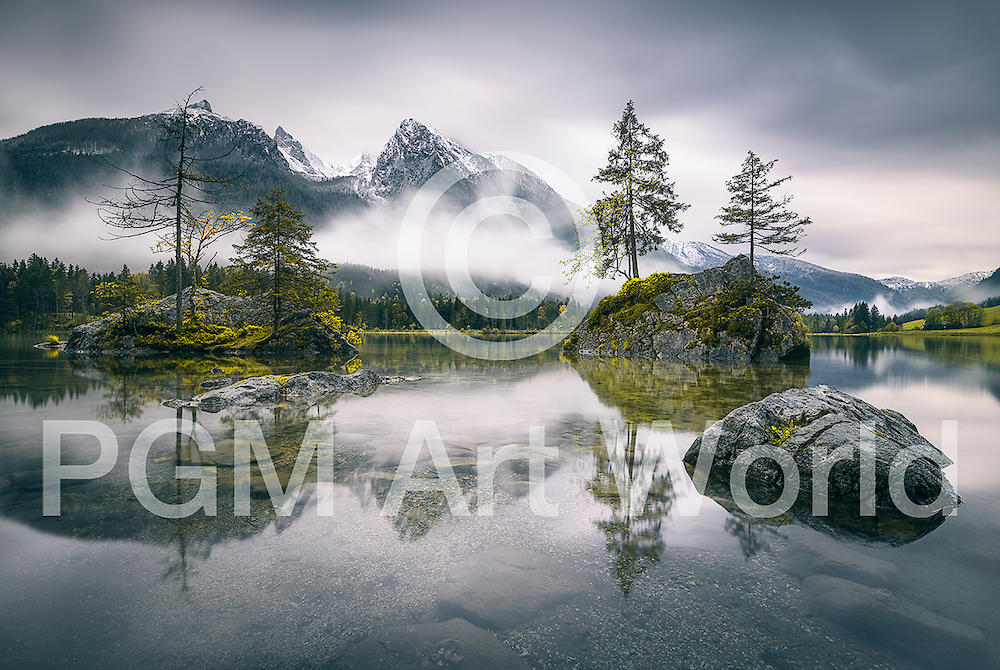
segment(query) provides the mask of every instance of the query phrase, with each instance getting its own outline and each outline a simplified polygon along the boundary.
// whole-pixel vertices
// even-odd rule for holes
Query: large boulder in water
[[[768,362],[804,360],[809,356],[809,342],[798,308],[807,305],[788,285],[776,283],[756,273],[747,256],[737,256],[722,266],[691,274],[656,273],[643,280],[632,280],[626,283],[618,294],[602,300],[564,343],[564,348],[584,356],[673,359],[685,361],[708,360],[735,362],[763,361]]]
[[[737,408],[695,440],[683,459],[693,472],[704,449],[713,449],[709,483],[708,494],[716,498],[733,496],[719,491],[719,484],[728,489],[733,468],[742,454],[754,448],[758,454],[786,453],[797,466],[801,491],[791,513],[810,525],[828,528],[841,522],[860,535],[868,533],[885,537],[871,537],[897,543],[911,540],[939,524],[961,500],[941,470],[952,461],[919,433],[916,427],[899,412],[879,408],[827,385],[787,390]],[[771,457],[759,457],[748,465],[746,473],[747,490],[755,502],[771,504],[784,489],[785,481],[781,466]],[[814,471],[819,476],[827,472],[829,514],[811,515]],[[860,513],[862,464],[874,470],[874,515]],[[919,517],[898,506],[908,499],[912,505],[931,506]],[[920,525],[919,529],[906,526],[907,521]],[[842,447],[847,451],[833,454]]]
[[[343,394],[368,395],[374,392],[382,382],[382,376],[371,370],[364,369],[345,375],[327,371],[310,371],[285,377],[271,376],[252,377],[222,388],[212,390],[188,400],[174,399],[163,403],[169,407],[193,407],[210,412],[216,412],[232,407],[271,407],[285,403],[296,405],[309,405],[332,399]]]

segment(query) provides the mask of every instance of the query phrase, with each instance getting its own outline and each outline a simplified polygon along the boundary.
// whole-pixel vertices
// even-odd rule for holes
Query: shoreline
[[[808,333],[810,337],[816,336],[825,337],[896,337],[903,336],[926,337],[1000,337],[1000,331],[977,332],[973,330],[966,330],[946,331],[918,331],[912,330],[908,331],[888,332],[852,333]]]

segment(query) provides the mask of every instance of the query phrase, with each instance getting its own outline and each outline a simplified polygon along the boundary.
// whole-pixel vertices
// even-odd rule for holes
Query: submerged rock
[[[915,426],[898,412],[878,408],[834,388],[825,385],[804,389],[789,389],[735,409],[694,441],[683,460],[693,473],[703,446],[714,445],[712,468],[705,494],[732,503],[729,478],[735,462],[746,450],[759,447],[765,452],[785,451],[796,464],[800,479],[800,493],[789,514],[814,527],[898,543],[912,541],[940,524],[960,500],[941,469],[952,462],[918,432]],[[747,487],[754,500],[766,505],[778,498],[785,484],[781,467],[771,458],[759,458],[747,467]],[[874,463],[874,516],[861,514],[861,460]],[[813,514],[813,472],[817,467],[821,473],[828,471],[828,514]],[[929,505],[941,497],[941,506],[920,518],[903,513],[892,498],[891,487],[917,505]],[[907,467],[901,479],[890,479],[891,464],[905,449],[914,447],[924,452]],[[849,458],[836,459],[832,453],[843,446],[850,450]],[[862,425],[871,427],[870,440],[861,441]]]
[[[437,598],[439,614],[443,617],[460,617],[487,628],[500,631],[523,625],[559,605],[589,591],[589,584],[552,558],[533,551],[514,547],[501,547],[480,552],[457,564],[439,590]]]
[[[888,645],[922,664],[927,663],[929,667],[981,667],[988,657],[985,637],[980,629],[940,615],[922,606],[902,598],[887,589],[875,588],[844,579],[826,575],[812,575],[803,580],[802,591],[805,602],[817,613],[880,645]]]
[[[770,362],[808,359],[810,345],[800,316],[793,305],[802,299],[790,295],[790,289],[756,274],[747,257],[739,255],[722,266],[693,274],[657,273],[644,280],[630,280],[618,294],[604,299],[564,343],[564,348],[582,356],[675,359],[684,361],[711,360],[740,362],[759,361]]]
[[[311,404],[345,394],[368,395],[375,391],[381,382],[381,376],[367,368],[347,375],[324,371],[305,372],[286,377],[268,376],[252,377],[222,388],[212,390],[189,400],[173,399],[162,403],[169,407],[194,407],[210,412],[217,412],[230,407],[266,407],[283,403],[302,404]]]
[[[478,670],[514,670],[527,667],[518,655],[491,633],[460,618],[455,618],[448,621],[389,627],[378,632],[356,644],[343,654],[330,661],[325,668],[370,668],[374,669],[397,668],[401,670],[433,667]]]

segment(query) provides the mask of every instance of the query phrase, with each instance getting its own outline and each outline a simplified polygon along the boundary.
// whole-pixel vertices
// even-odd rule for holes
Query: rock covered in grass
[[[357,356],[358,351],[340,332],[318,316],[303,311],[290,314],[281,319],[277,332],[272,333],[272,320],[265,301],[257,297],[229,296],[205,289],[199,289],[196,297],[197,321],[186,320],[185,328],[179,336],[174,329],[176,299],[173,295],[143,305],[131,319],[129,326],[123,326],[119,315],[113,315],[78,326],[71,332],[66,347],[67,353],[77,355],[140,356],[171,352],[184,353],[210,352],[217,353],[329,358],[346,361]],[[189,287],[181,294],[187,320],[192,292]]]
[[[358,350],[339,333],[332,329],[319,318],[306,311],[299,311],[284,317],[279,324],[278,332],[253,347],[253,353],[260,355],[331,357],[346,361],[358,356]]]
[[[899,412],[879,408],[830,386],[821,385],[811,388],[785,390],[735,409],[694,441],[683,460],[690,466],[695,466],[703,446],[715,444],[712,473],[727,479],[736,459],[747,450],[759,446],[766,450],[781,450],[790,454],[798,468],[802,495],[808,499],[813,487],[814,466],[828,464],[834,451],[845,446],[851,450],[850,458],[835,463],[829,471],[829,503],[847,503],[858,509],[860,501],[861,454],[875,462],[875,514],[900,512],[890,494],[890,485],[904,488],[909,500],[918,505],[927,505],[935,501],[944,488],[943,499],[956,504],[960,501],[941,469],[952,462],[920,434],[915,426]],[[782,471],[773,459],[760,459],[750,464],[747,474],[748,489],[755,486],[768,495],[779,492],[784,484]],[[933,457],[918,457],[906,469],[901,480],[890,481],[890,466],[903,450],[914,447]],[[862,425],[870,427],[870,439],[861,440]],[[947,506],[938,511],[937,515],[949,513],[951,508]],[[821,460],[813,462],[816,453]]]
[[[311,404],[345,394],[368,395],[374,392],[381,383],[381,376],[371,370],[363,369],[348,375],[325,371],[313,371],[296,374],[285,377],[273,376],[252,377],[224,387],[212,390],[188,400],[168,400],[164,404],[171,407],[194,407],[210,412],[216,412],[232,407],[267,407],[283,403],[300,404]]]
[[[808,359],[809,343],[798,309],[808,305],[787,286],[764,278],[753,270],[748,258],[739,255],[722,266],[693,274],[657,273],[643,280],[630,280],[618,294],[602,300],[565,342],[564,347],[583,356],[725,361],[738,362],[760,361],[769,362]]]

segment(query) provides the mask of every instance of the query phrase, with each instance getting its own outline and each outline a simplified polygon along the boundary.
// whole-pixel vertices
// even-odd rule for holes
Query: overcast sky
[[[257,122],[271,134],[279,124],[327,161],[346,162],[362,151],[376,152],[404,117],[416,117],[477,151],[506,150],[536,156],[562,169],[593,198],[600,190],[589,180],[607,154],[610,128],[627,98],[634,98],[640,117],[666,140],[679,196],[691,205],[680,238],[707,241],[716,229],[713,217],[727,197],[722,182],[736,171],[747,149],[780,161],[778,169],[795,176],[789,185],[797,211],[814,219],[803,260],[875,276],[898,274],[927,280],[1000,266],[1000,50],[996,48],[1000,2],[846,2],[564,3],[518,2],[364,3],[364,7],[292,0],[280,3],[0,2],[0,136],[9,137],[48,123],[89,116],[134,116],[163,109],[201,83],[216,112]]]

